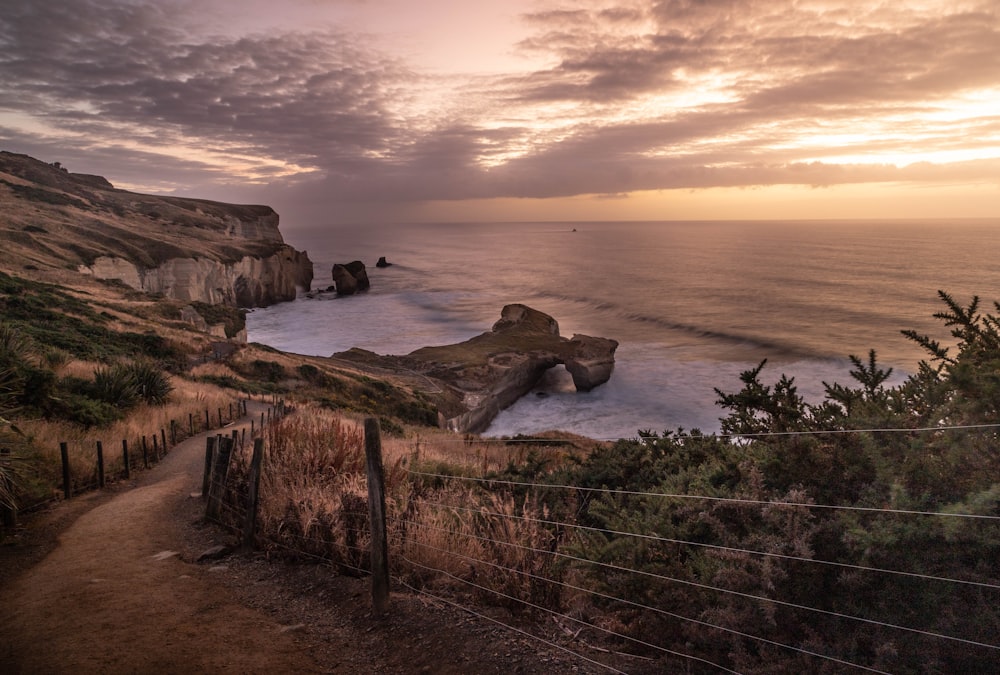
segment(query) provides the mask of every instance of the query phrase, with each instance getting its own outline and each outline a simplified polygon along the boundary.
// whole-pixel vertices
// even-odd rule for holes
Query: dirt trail
[[[198,555],[214,544],[233,541],[215,527],[202,524],[203,501],[199,498],[206,440],[204,433],[180,443],[156,466],[134,480],[135,487],[114,494],[98,493],[59,504],[48,527],[60,533],[57,545],[36,563],[25,549],[16,561],[9,551],[0,551],[0,564],[21,572],[0,587],[0,669],[5,675],[75,673],[407,673],[476,674],[608,672],[453,608],[408,595],[393,594],[391,616],[378,621],[371,616],[366,580],[338,576],[326,566],[276,564],[260,554],[229,557],[222,561],[197,562]],[[265,407],[251,404],[246,424]]]
[[[187,440],[172,449],[163,462],[139,478],[139,487],[120,494],[79,517],[61,536],[58,547],[5,590],[0,616],[0,657],[7,673],[209,672],[268,673],[315,670],[315,664],[303,653],[298,634],[281,632],[281,626],[267,616],[234,603],[228,590],[215,581],[212,566],[191,564],[196,554],[185,546],[183,526],[176,516],[191,511],[192,493],[199,493],[205,443],[203,434]]]

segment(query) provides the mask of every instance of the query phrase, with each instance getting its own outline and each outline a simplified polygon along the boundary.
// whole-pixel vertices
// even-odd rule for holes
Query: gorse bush
[[[911,331],[903,333],[926,349],[929,358],[900,386],[886,387],[891,370],[880,367],[872,350],[866,360],[851,356],[853,385],[826,384],[826,400],[810,405],[798,394],[794,379],[783,376],[770,386],[760,379],[766,362],[743,373],[739,392],[717,391],[724,436],[667,432],[621,441],[556,472],[539,472],[535,479],[594,488],[552,506],[593,529],[566,542],[580,561],[573,566],[601,596],[594,604],[630,636],[661,648],[694,655],[737,672],[841,672],[845,663],[889,672],[988,672],[995,667],[995,650],[967,643],[994,644],[1000,618],[995,591],[982,590],[1000,578],[1000,528],[987,518],[1000,518],[1000,438],[994,428],[1000,403],[1000,318],[980,311],[978,298],[965,307],[941,292],[947,310],[935,315],[951,329],[952,347]],[[972,519],[905,515],[913,511],[970,514]],[[953,582],[923,579],[920,575],[957,580]],[[877,429],[914,430],[881,434]]]

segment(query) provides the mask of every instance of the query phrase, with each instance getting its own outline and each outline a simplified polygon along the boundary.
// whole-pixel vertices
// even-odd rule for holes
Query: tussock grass
[[[546,552],[555,548],[557,534],[541,522],[549,516],[546,507],[533,495],[490,490],[477,483],[432,479],[411,472],[410,467],[432,474],[474,476],[504,467],[524,450],[498,441],[476,445],[453,435],[433,434],[416,439],[387,439],[383,446],[391,572],[414,586],[474,596],[478,601],[517,607],[517,600],[554,603],[553,585],[537,581],[539,577],[562,578],[557,559]],[[319,407],[301,407],[265,431],[265,457],[260,491],[259,538],[272,553],[325,560],[347,573],[356,574],[368,570],[370,538],[363,430],[357,421]],[[250,449],[244,448],[235,466],[239,476],[232,481],[241,485]]]
[[[364,441],[362,431],[354,424],[321,410],[311,410],[309,414],[293,414],[269,426],[265,433],[265,461],[261,484],[259,521],[261,532],[271,541],[275,548],[329,560],[348,570],[363,569],[368,537],[367,524],[367,489],[364,477]],[[242,456],[245,463],[247,449]]]
[[[142,468],[142,438],[146,437],[147,452],[153,462],[153,435],[157,435],[157,448],[163,453],[162,441],[165,434],[168,445],[172,440],[171,425],[173,421],[178,442],[189,436],[192,429],[197,434],[205,429],[205,411],[209,410],[212,426],[218,425],[218,410],[222,408],[224,416],[228,416],[230,405],[239,402],[235,392],[181,378],[170,377],[173,388],[166,403],[161,406],[139,404],[126,419],[98,428],[86,428],[66,421],[26,420],[17,422],[24,441],[22,453],[26,463],[21,472],[19,501],[22,509],[62,494],[60,443],[67,442],[71,479],[74,491],[89,489],[98,485],[97,464],[97,440],[103,443],[106,480],[112,483],[124,474],[122,440],[127,442],[133,471]],[[67,364],[66,369],[82,376],[93,373],[98,364],[75,361]]]

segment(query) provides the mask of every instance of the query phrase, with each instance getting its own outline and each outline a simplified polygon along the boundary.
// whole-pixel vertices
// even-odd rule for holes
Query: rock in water
[[[353,261],[346,264],[335,264],[332,269],[332,275],[336,292],[338,296],[352,295],[360,291],[364,291],[370,289],[370,284],[364,264],[360,261]]]
[[[378,268],[385,268],[393,265],[387,261],[385,256],[383,256],[378,259],[376,266]]]
[[[560,336],[558,324],[553,317],[521,304],[504,306],[500,318],[490,331],[459,344],[421,348],[406,356],[382,356],[358,349],[340,353],[337,357],[380,369],[389,369],[401,375],[418,376],[439,385],[443,393],[437,397],[442,425],[459,432],[479,432],[486,429],[499,412],[533,389],[547,370],[562,363],[570,373],[578,391],[586,392],[608,381],[614,368],[614,353],[619,343],[611,339],[581,335],[568,339]]]
[[[367,274],[365,265],[361,261],[355,260],[345,265],[346,269],[353,275],[357,282],[357,291],[363,291],[370,289],[370,283]]]

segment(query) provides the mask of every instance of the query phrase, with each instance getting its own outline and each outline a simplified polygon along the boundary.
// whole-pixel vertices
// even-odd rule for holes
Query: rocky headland
[[[415,376],[438,385],[437,405],[440,412],[439,425],[458,432],[478,433],[486,429],[499,412],[533,389],[548,370],[562,363],[571,375],[577,391],[586,392],[608,381],[614,368],[614,354],[619,342],[611,339],[581,335],[568,338],[560,336],[558,324],[553,317],[521,304],[504,306],[500,318],[489,331],[459,344],[421,348],[405,356],[379,355],[366,350],[354,349],[332,355],[336,359],[401,376]]]
[[[4,212],[0,235],[4,241],[0,261],[18,273],[70,270],[99,279],[117,280],[134,289],[183,301],[251,308],[294,299],[299,290],[309,290],[313,276],[313,266],[307,255],[285,244],[278,228],[279,216],[268,206],[226,204],[205,200],[139,194],[117,189],[103,177],[68,172],[65,168],[18,154],[0,151],[0,205]]]
[[[106,318],[127,307],[154,320],[156,334],[194,329],[202,349],[215,349],[216,340],[247,341],[241,308],[259,307],[295,298],[312,285],[313,266],[307,255],[285,244],[278,228],[278,216],[270,207],[227,204],[203,200],[138,194],[118,189],[102,177],[68,172],[64,167],[9,152],[0,152],[0,271],[29,280],[73,288],[81,297],[116,296],[119,300],[103,299]],[[345,368],[346,378],[366,375],[409,392],[422,423],[433,422],[433,405],[439,426],[468,434],[485,430],[499,412],[532,390],[549,369],[563,364],[580,393],[607,382],[613,372],[616,340],[580,335],[561,337],[556,319],[522,304],[507,305],[491,330],[459,344],[421,348],[404,356],[380,355],[359,348],[338,354],[321,365],[335,369]],[[355,261],[333,267],[336,295],[348,295],[368,290],[370,283],[363,262]],[[390,264],[383,257],[376,267]]]

